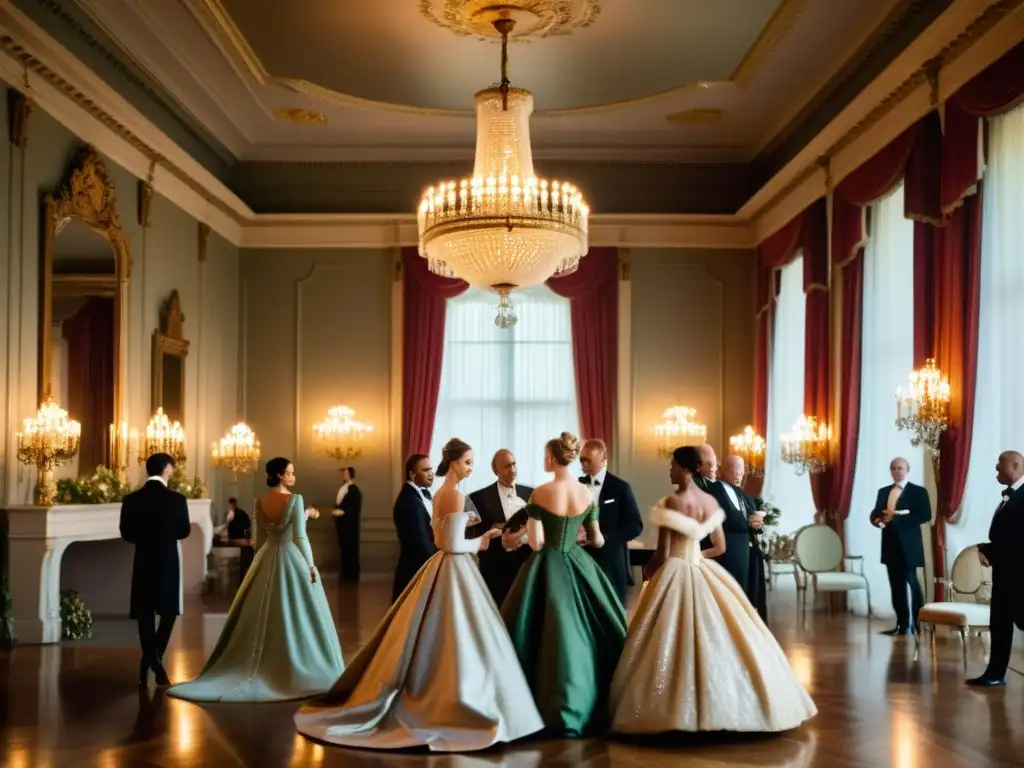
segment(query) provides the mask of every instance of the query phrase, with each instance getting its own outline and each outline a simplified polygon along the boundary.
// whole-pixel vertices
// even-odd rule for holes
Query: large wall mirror
[[[131,263],[130,246],[117,214],[115,190],[100,156],[89,146],[79,152],[59,193],[46,196],[41,270],[40,399],[52,394],[83,427],[77,467],[84,473],[99,465],[109,465],[109,424],[120,422],[124,355],[122,340],[126,338],[124,304]]]
[[[176,289],[165,302],[160,312],[160,327],[153,334],[152,371],[152,379],[153,409],[162,408],[169,420],[184,423],[185,385],[185,364],[189,343],[184,337],[183,327],[185,318],[181,310],[179,294]]]

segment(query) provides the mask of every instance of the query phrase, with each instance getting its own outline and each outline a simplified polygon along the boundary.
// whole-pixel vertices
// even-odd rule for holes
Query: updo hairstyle
[[[457,461],[463,457],[472,448],[466,442],[454,436],[446,443],[442,449],[442,457],[436,469],[435,474],[442,477],[446,476],[452,463]]]
[[[282,457],[277,457],[268,461],[265,466],[266,476],[267,474],[266,482],[269,487],[278,487],[281,483],[281,476],[286,472],[287,468],[291,462],[289,459]]]
[[[673,452],[672,457],[676,464],[681,468],[687,471],[692,475],[698,474],[698,469],[701,463],[701,457],[700,450],[695,446],[686,445],[676,448]]]
[[[559,437],[549,440],[546,446],[546,450],[548,450],[556,463],[562,466],[567,466],[573,463],[580,455],[581,444],[579,439],[571,433],[563,431]]]

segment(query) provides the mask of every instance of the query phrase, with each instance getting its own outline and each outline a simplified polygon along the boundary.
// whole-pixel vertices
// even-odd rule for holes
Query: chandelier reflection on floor
[[[668,409],[662,414],[663,422],[654,427],[654,432],[658,443],[657,451],[660,456],[667,458],[671,457],[675,449],[684,445],[694,445],[706,442],[707,436],[707,429],[705,425],[696,423],[696,409],[684,406],[675,406]]]
[[[518,322],[509,295],[512,290],[541,284],[549,278],[573,273],[588,250],[588,208],[578,190],[569,183],[539,179],[534,174],[528,121],[534,106],[530,91],[511,87],[508,75],[508,37],[516,22],[502,13],[503,6],[498,4],[488,9],[497,15],[492,24],[501,37],[501,85],[480,91],[475,95],[477,122],[476,152],[473,177],[455,181],[445,181],[425,191],[418,210],[419,254],[427,259],[430,271],[496,292],[500,296],[495,325],[508,329]]]
[[[802,415],[791,432],[782,436],[782,461],[793,465],[798,476],[806,473],[817,474],[825,471],[829,466],[832,431],[830,426],[818,423],[815,417]]]
[[[313,426],[313,443],[315,448],[322,450],[332,459],[343,461],[359,458],[363,452],[362,444],[367,434],[372,431],[373,427],[354,420],[355,411],[343,404],[329,409],[327,419]]]
[[[938,368],[934,359],[928,359],[924,368],[910,373],[908,391],[898,388],[896,392],[897,408],[896,426],[899,430],[911,432],[911,444],[916,447],[922,445],[926,446],[934,458],[938,456],[940,435],[949,426],[950,404],[950,386]]]

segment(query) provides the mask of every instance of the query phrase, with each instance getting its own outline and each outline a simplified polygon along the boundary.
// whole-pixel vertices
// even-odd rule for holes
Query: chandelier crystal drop
[[[747,475],[754,477],[762,477],[764,473],[765,441],[763,437],[756,433],[752,426],[747,426],[742,433],[729,437],[730,453],[742,459],[745,465]]]
[[[171,422],[161,407],[156,412],[148,424],[142,437],[142,444],[137,456],[138,464],[144,464],[149,457],[157,453],[165,453],[173,457],[176,463],[184,463],[186,459],[185,448],[186,437],[184,429],[178,420]]]
[[[801,475],[805,473],[818,474],[828,469],[830,464],[830,453],[832,437],[832,428],[828,425],[819,423],[815,417],[802,415],[791,432],[783,435],[781,439],[781,455],[782,461],[793,465],[797,475]]]
[[[571,183],[537,178],[534,172],[528,122],[533,109],[533,98],[528,90],[509,87],[507,41],[515,23],[511,18],[499,18],[492,23],[502,39],[502,77],[500,85],[476,93],[477,136],[474,172],[472,178],[444,181],[425,190],[418,211],[419,252],[435,275],[459,278],[474,286],[492,290],[501,296],[495,324],[505,329],[515,325],[515,312],[508,297],[511,291],[541,284],[549,278],[573,273],[588,250],[588,208],[580,192]]]

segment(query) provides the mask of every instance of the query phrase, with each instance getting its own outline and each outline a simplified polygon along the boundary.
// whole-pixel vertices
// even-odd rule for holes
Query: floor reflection
[[[785,766],[789,768],[872,766],[911,768],[1021,764],[1024,748],[1024,677],[1014,675],[1004,691],[966,690],[960,647],[955,637],[942,635],[916,655],[912,640],[877,635],[889,622],[870,622],[840,612],[796,611],[795,594],[780,588],[772,592],[772,627],[801,682],[808,687],[819,708],[819,716],[795,732],[768,737],[715,734],[639,740],[550,740],[501,747],[470,755],[437,755],[424,752],[382,753],[339,748],[311,742],[295,734],[292,718],[297,704],[197,706],[152,689],[139,691],[136,685],[138,658],[134,626],[128,621],[97,622],[94,640],[62,646],[24,646],[0,655],[0,767],[15,768],[253,766],[269,768],[296,766],[372,768],[464,768],[560,766],[644,768],[722,766]],[[188,599],[165,661],[174,680],[188,680],[200,671],[227,609],[227,599],[211,598],[205,602]],[[325,580],[346,658],[353,656],[386,609],[391,585],[372,582],[356,588]],[[972,669],[984,665],[984,645],[972,643],[968,653]]]

